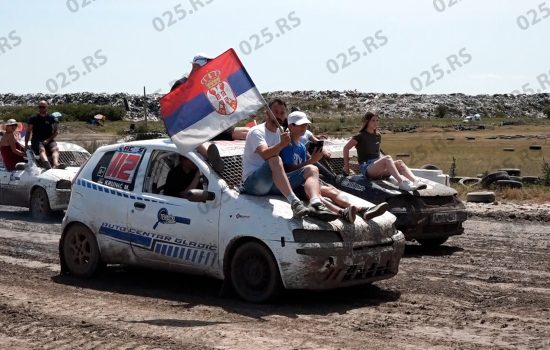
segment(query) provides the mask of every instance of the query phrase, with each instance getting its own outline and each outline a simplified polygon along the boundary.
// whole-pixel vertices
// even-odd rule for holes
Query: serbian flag
[[[168,134],[181,152],[186,152],[195,148],[202,143],[212,138],[241,120],[246,119],[263,105],[263,99],[252,80],[233,49],[229,49],[191,74],[186,81],[160,100],[161,114]]]

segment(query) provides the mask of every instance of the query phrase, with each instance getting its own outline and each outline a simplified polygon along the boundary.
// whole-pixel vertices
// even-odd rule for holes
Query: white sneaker
[[[409,180],[404,180],[399,184],[399,188],[402,190],[407,191],[411,191],[416,190],[416,186]]]
[[[414,183],[414,185],[418,191],[419,190],[425,189],[427,188],[427,184],[422,181],[423,180],[417,179]]]

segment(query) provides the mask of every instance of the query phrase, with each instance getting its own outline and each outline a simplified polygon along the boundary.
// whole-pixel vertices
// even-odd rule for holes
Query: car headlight
[[[294,229],[293,232],[294,241],[298,243],[328,243],[343,242],[342,237],[339,232],[335,231],[325,230],[314,230],[298,229]]]
[[[56,182],[56,189],[64,189],[62,190],[68,189],[70,190],[72,185],[70,180],[60,180]]]

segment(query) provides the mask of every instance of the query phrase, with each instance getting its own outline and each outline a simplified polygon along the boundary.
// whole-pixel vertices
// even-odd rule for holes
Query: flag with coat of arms
[[[229,49],[192,73],[187,80],[160,100],[161,113],[167,132],[177,147],[182,152],[186,152],[211,139],[233,125],[255,113],[264,103],[263,98],[233,49]]]

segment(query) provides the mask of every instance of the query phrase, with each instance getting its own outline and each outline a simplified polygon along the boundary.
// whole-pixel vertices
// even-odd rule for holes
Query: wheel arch
[[[279,276],[284,287],[286,287],[283,279],[281,273],[281,268],[280,263],[270,247],[263,241],[255,237],[249,236],[243,236],[232,239],[228,244],[225,249],[225,253],[223,259],[223,271],[224,283],[231,283],[230,270],[230,263],[238,247],[239,247],[246,243],[251,242],[255,242],[260,244],[268,250],[275,262],[279,271]]]
[[[61,235],[58,248],[61,270],[62,275],[68,273],[68,269],[65,262],[64,255],[64,241],[68,230],[73,227],[78,225],[82,226],[91,232],[95,236],[97,242],[97,236],[92,229],[85,224],[79,221],[72,221],[64,226]],[[100,261],[101,261],[101,248],[98,241],[98,249]]]

